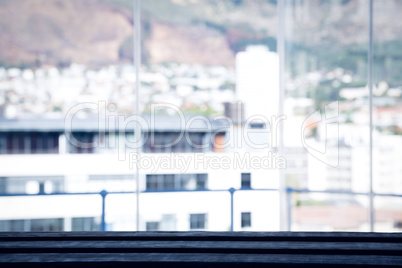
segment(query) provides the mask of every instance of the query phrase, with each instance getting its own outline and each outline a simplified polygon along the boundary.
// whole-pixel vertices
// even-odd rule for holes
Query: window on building
[[[207,187],[207,181],[208,175],[206,174],[197,174],[196,177],[196,189],[206,189]]]
[[[159,229],[159,222],[155,221],[150,221],[152,222],[146,222],[146,231],[158,231]]]
[[[8,133],[0,133],[0,154],[7,154],[7,139]]]
[[[185,137],[183,137],[187,139],[187,141],[191,147],[191,151],[194,152],[202,152],[203,150],[203,141],[204,133],[193,133],[189,132],[191,133],[186,133]]]
[[[402,221],[395,221],[394,224],[394,228],[398,229],[402,229]]]
[[[64,231],[64,218],[53,218],[51,219],[34,219],[12,220],[4,220],[0,221],[0,231],[30,231],[34,232],[49,231]]]
[[[206,229],[206,214],[190,214],[190,229]]]
[[[68,152],[71,153],[75,154],[88,153],[93,153],[94,149],[92,145],[90,144],[94,143],[95,133],[89,132],[74,132],[69,135],[73,136],[69,138],[72,140],[75,139],[75,141],[79,144],[75,144],[71,143],[69,139],[68,146]]]
[[[95,217],[81,217],[77,218],[72,218],[71,221],[71,231],[100,231],[100,224],[97,222]]]
[[[0,191],[11,194],[20,194],[24,193],[31,194],[45,193],[64,192],[64,176],[42,176],[44,177],[38,176],[39,177],[34,176],[30,177],[26,176],[22,177],[4,177],[1,179],[4,185]]]
[[[64,231],[64,218],[51,218],[49,219],[33,219],[11,220],[0,220],[0,232],[4,232],[15,231],[22,232],[24,231],[28,232],[30,231],[34,232],[49,231]],[[96,221],[95,217],[85,217],[83,218],[71,218],[71,231],[100,231],[100,225]]]
[[[14,132],[0,133],[0,154],[47,154],[58,153],[59,143],[59,133],[55,132]]]
[[[56,232],[64,231],[64,219],[60,218],[56,218],[54,219],[34,219],[30,220],[30,231],[34,232],[49,231],[58,231]]]
[[[163,176],[163,188],[166,189],[174,189],[175,187],[175,175],[171,174],[167,174]]]
[[[203,148],[202,147],[206,133],[188,132],[185,133],[180,140],[176,141],[180,136],[180,132],[150,132],[144,134],[145,142],[143,148],[143,152],[148,153],[166,153],[175,152],[179,153],[190,152],[202,152]]]
[[[242,173],[241,176],[241,188],[251,188],[251,174],[249,173]]]
[[[258,122],[252,122],[249,124],[249,128],[254,129],[264,129],[266,128],[266,124],[264,122],[260,122],[256,121]]]
[[[146,177],[146,190],[162,190],[163,188],[163,175],[155,174],[147,174]]]
[[[249,212],[242,212],[241,215],[241,227],[243,228],[247,227],[251,227],[251,213]]]
[[[25,222],[28,220],[1,220],[0,223],[0,232],[15,232],[30,231],[30,230],[25,228],[26,226]]]
[[[40,181],[39,184],[39,193],[43,194],[44,192],[45,194],[45,186],[46,182],[42,181]]]
[[[60,134],[55,132],[50,133],[36,132],[31,132],[25,136],[24,141],[24,153],[42,154],[53,153],[58,153],[59,143],[59,136]]]
[[[5,177],[0,177],[0,193],[2,193],[2,194],[7,192],[7,178]]]
[[[146,174],[146,190],[181,190],[185,189],[188,190],[205,189],[207,186],[208,174]]]

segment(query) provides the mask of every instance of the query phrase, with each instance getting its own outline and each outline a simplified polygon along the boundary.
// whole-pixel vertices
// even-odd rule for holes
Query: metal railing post
[[[234,220],[233,222],[234,214],[234,202],[233,197],[235,191],[237,191],[233,188],[231,188],[227,191],[229,191],[231,200],[231,218],[230,231],[233,232],[234,228]]]
[[[100,193],[100,194],[102,198],[102,208],[101,225],[101,231],[106,231],[106,227],[105,212],[105,200],[108,193],[107,191],[103,190]]]
[[[291,231],[292,221],[291,212],[292,214],[292,198],[291,193],[292,195],[293,189],[289,187],[286,189],[287,199],[287,227],[288,231]]]

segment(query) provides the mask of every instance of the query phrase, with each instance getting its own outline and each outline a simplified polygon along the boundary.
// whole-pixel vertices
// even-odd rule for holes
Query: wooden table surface
[[[5,232],[0,234],[0,267],[145,267],[327,267],[402,267],[402,233],[392,233],[298,232],[87,232],[17,233]]]

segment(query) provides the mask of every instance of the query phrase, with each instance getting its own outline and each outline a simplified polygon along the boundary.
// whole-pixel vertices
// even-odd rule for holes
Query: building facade
[[[226,231],[231,228],[231,197],[228,189],[233,188],[237,190],[233,195],[233,230],[275,231],[279,229],[278,170],[273,166],[249,165],[250,157],[256,163],[273,161],[269,156],[269,150],[250,152],[235,148],[223,148],[222,143],[227,142],[234,136],[223,120],[209,120],[210,124],[194,121],[183,130],[175,121],[168,117],[159,117],[157,127],[141,127],[141,145],[138,149],[133,146],[135,125],[130,122],[123,127],[101,128],[96,120],[75,120],[67,132],[64,120],[2,120],[0,124],[0,173],[0,231],[82,231],[99,230],[102,216],[102,197],[99,193],[104,190],[109,193],[105,198],[106,229],[116,231],[136,230],[136,168],[140,171],[140,230],[188,231],[193,230]],[[151,125],[150,119],[144,119]]]

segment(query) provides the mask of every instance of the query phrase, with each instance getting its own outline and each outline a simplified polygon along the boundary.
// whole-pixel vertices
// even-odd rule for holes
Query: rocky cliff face
[[[99,0],[31,0],[27,1],[17,0],[1,0],[0,5],[0,64],[15,65],[67,64],[73,62],[88,64],[116,63],[120,61],[128,61],[132,59],[132,38],[133,33],[131,1]],[[171,61],[191,63],[233,65],[237,43],[245,38],[249,40],[259,39],[275,35],[265,27],[261,33],[257,33],[263,26],[260,22],[260,15],[249,17],[233,1],[208,1],[150,0],[143,2],[143,41],[145,61],[152,63]],[[254,12],[259,1],[253,1],[246,5],[248,12]],[[270,11],[274,15],[275,6],[265,5]],[[274,24],[268,23],[271,28],[276,28]],[[254,21],[255,26],[248,27]],[[269,21],[274,17],[269,16]]]
[[[132,40],[133,36],[131,0],[28,0],[0,0],[0,65],[29,65],[54,64],[63,65],[74,62],[94,65],[132,60]],[[190,63],[234,65],[234,53],[253,43],[264,43],[274,50],[277,25],[276,7],[273,0],[148,0],[142,2],[142,19],[144,61],[151,63],[171,61]],[[287,12],[287,23],[293,30],[288,32],[289,39],[306,47],[340,45],[365,44],[368,39],[368,1],[362,0],[323,1],[319,0],[298,1],[294,0],[292,12]],[[402,1],[394,0],[375,1],[375,38],[382,41],[391,41],[397,39],[402,31],[402,24],[399,18],[402,7]]]
[[[2,0],[0,6],[0,61],[9,64],[41,64],[45,63],[60,64],[71,62],[93,63],[114,62],[119,60],[119,48],[121,44],[132,32],[132,25],[120,14],[115,12],[106,5],[94,0],[76,0],[62,1],[39,0],[25,1]]]

